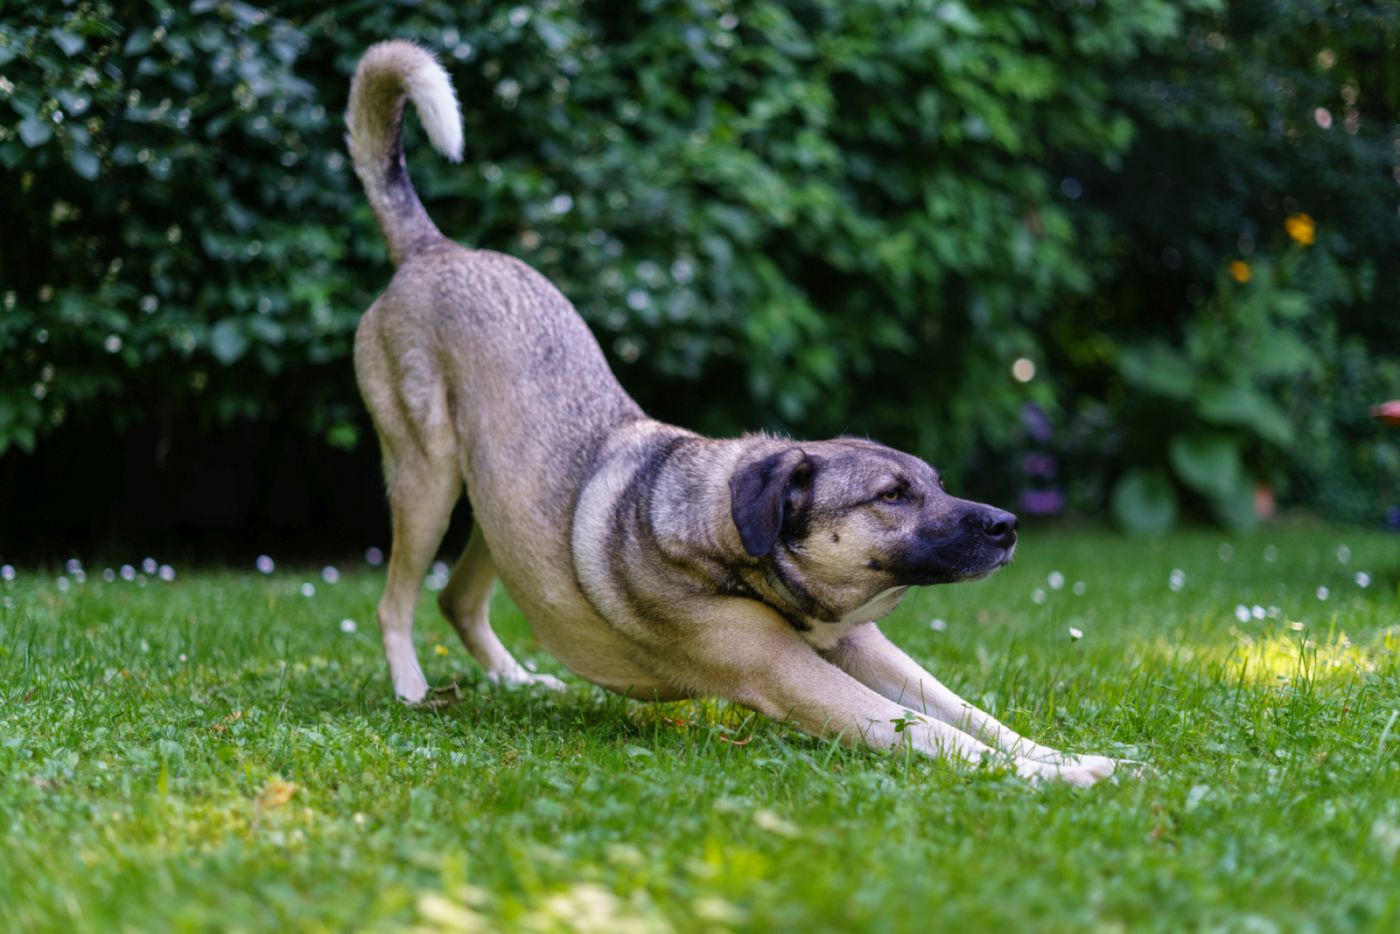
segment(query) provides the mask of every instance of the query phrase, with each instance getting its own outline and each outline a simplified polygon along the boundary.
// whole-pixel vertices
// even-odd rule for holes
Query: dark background
[[[559,285],[589,322],[623,383],[653,415],[713,434],[761,428],[801,436],[868,434],[935,462],[958,492],[1041,517],[1110,518],[1128,532],[1158,533],[1182,521],[1252,529],[1259,495],[1336,520],[1384,526],[1400,501],[1400,435],[1368,416],[1369,406],[1400,394],[1400,197],[1400,7],[1268,0],[1102,5],[1085,2],[907,5],[832,2],[590,4],[579,6],[389,2],[242,4],[199,1],[182,7],[104,2],[0,8],[0,198],[18,235],[0,239],[0,556],[11,561],[144,550],[231,561],[253,552],[328,554],[388,543],[376,445],[355,389],[349,351],[356,321],[392,272],[343,150],[341,116],[354,63],[373,40],[410,36],[436,52],[454,77],[466,120],[467,162],[453,167],[430,152],[408,120],[409,169],[435,220],[453,238],[521,256]],[[1018,360],[1035,365],[1034,379],[1012,378]]]

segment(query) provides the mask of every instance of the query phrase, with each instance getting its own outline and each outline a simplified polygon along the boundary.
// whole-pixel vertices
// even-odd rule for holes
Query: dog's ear
[[[817,462],[799,448],[791,448],[739,467],[730,478],[731,514],[746,552],[754,558],[771,554],[785,526],[801,516],[810,501],[812,476]]]

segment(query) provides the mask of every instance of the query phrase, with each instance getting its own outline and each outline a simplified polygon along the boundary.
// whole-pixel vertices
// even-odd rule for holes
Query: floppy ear
[[[746,552],[752,557],[762,557],[771,553],[779,538],[786,521],[793,518],[809,498],[814,461],[799,448],[792,448],[740,467],[730,478],[731,514]]]

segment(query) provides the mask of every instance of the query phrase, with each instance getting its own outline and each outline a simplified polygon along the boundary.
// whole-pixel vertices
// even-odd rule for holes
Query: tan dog
[[[720,696],[816,734],[881,748],[907,743],[923,753],[969,760],[1002,756],[1022,775],[1089,784],[1114,772],[1113,759],[1068,756],[1025,739],[957,697],[885,638],[872,622],[894,609],[909,587],[983,577],[1011,560],[1017,536],[1014,515],[947,495],[935,470],[917,458],[861,439],[799,442],[759,435],[716,441],[649,419],[616,382],[597,343],[568,300],[537,272],[511,256],[462,248],[439,233],[414,192],[402,158],[401,131],[406,99],[413,99],[432,145],[453,161],[461,159],[463,127],[449,78],[429,54],[408,42],[386,42],[367,51],[354,78],[347,121],[353,159],[398,272],[364,317],[354,342],[357,378],[381,442],[394,531],[388,579],[378,614],[395,692],[416,703],[429,691],[412,646],[413,613],[420,584],[465,485],[475,518],[472,537],[438,603],[488,677],[504,683],[560,683],[522,669],[492,632],[487,599],[498,575],[527,618],[539,642],[582,678],[641,700]]]

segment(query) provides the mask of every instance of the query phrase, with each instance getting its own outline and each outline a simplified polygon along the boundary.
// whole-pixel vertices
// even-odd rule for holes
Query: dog
[[[1021,776],[1087,785],[1114,774],[1115,759],[1065,754],[1025,739],[953,693],[883,636],[874,621],[893,611],[910,588],[983,578],[1013,559],[1018,519],[1006,511],[953,497],[934,468],[914,456],[854,437],[804,443],[758,433],[721,441],[650,419],[616,381],[596,340],[570,302],[543,276],[515,257],[462,247],[443,236],[428,216],[407,174],[401,136],[407,100],[412,100],[432,146],[455,163],[463,157],[463,124],[449,76],[428,52],[409,42],[390,40],[367,49],[354,74],[346,118],[348,148],[397,272],[363,317],[353,344],[358,385],[378,434],[392,519],[392,547],[378,620],[395,693],[406,702],[421,703],[429,691],[411,639],[420,583],[464,488],[475,518],[470,540],[438,599],[441,610],[492,681],[563,687],[557,679],[522,668],[491,630],[487,601],[498,577],[522,610],[539,642],[578,677],[643,701],[719,696],[818,736],[879,749],[908,745],[927,756],[1008,762]]]

